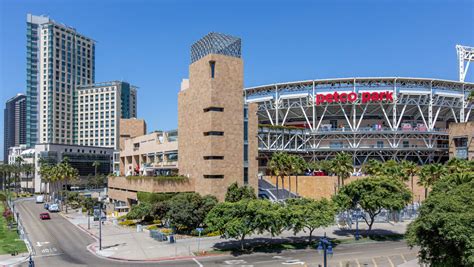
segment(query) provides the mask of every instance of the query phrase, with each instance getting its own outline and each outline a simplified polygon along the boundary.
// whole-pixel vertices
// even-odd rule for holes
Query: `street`
[[[322,263],[322,256],[315,250],[297,250],[268,253],[257,253],[237,256],[227,255],[206,258],[153,262],[121,262],[97,257],[88,251],[86,247],[96,241],[86,233],[80,230],[57,213],[51,213],[51,220],[41,221],[38,215],[44,211],[42,204],[37,204],[32,200],[15,202],[29,238],[35,251],[34,261],[36,266],[168,266],[284,266],[288,265],[311,266],[317,266]],[[350,244],[340,245],[334,248],[334,255],[328,258],[329,266],[395,266],[416,258],[416,251],[409,249],[403,241],[395,242],[379,242],[360,244]],[[26,262],[21,266],[29,266]]]

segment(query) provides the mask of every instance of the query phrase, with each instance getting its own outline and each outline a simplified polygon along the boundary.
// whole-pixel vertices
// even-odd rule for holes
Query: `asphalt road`
[[[114,261],[97,257],[89,252],[86,247],[95,242],[93,238],[76,227],[58,214],[52,213],[50,221],[40,221],[39,214],[44,211],[42,204],[36,204],[32,200],[16,202],[16,207],[20,213],[21,220],[24,224],[26,232],[31,242],[35,252],[34,261],[36,266],[172,266],[194,266],[232,266],[236,267],[267,266],[285,266],[289,265],[304,266],[317,266],[323,262],[322,256],[315,250],[306,250],[284,251],[280,253],[258,253],[238,256],[226,255],[216,257],[151,263],[125,262]],[[416,258],[416,250],[410,250],[403,241],[398,242],[380,242],[364,244],[350,244],[337,246],[334,250],[334,255],[328,258],[329,266],[347,267],[352,266],[362,267],[367,266],[385,266],[392,267]],[[29,266],[25,262],[22,266]]]

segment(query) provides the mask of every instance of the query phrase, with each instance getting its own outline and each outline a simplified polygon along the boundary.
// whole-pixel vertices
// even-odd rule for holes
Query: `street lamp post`
[[[327,267],[327,254],[333,255],[333,250],[331,242],[327,239],[326,234],[327,233],[324,233],[324,237],[320,239],[317,249],[320,254],[323,250],[324,256],[324,267]]]

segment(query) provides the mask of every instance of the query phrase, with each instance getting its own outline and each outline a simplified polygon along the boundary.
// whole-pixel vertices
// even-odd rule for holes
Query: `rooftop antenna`
[[[456,45],[457,54],[459,63],[459,80],[460,82],[464,82],[469,66],[470,62],[474,60],[474,47],[463,46],[461,45]],[[468,62],[465,64],[466,60]]]

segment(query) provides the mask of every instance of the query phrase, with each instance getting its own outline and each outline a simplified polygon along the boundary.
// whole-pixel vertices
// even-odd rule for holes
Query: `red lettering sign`
[[[344,103],[349,102],[351,103],[356,101],[359,97],[355,92],[347,93],[343,93],[333,92],[335,93],[323,94],[316,94],[316,106],[325,103]],[[393,92],[387,91],[385,92],[366,92],[360,93],[361,103],[375,102],[379,102],[384,101],[393,102]]]

